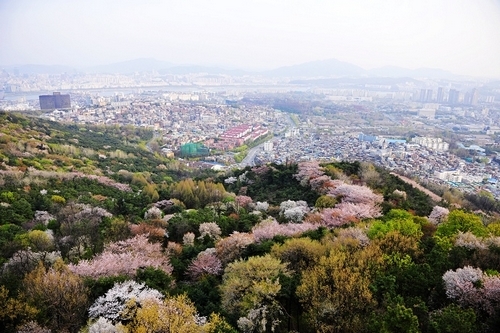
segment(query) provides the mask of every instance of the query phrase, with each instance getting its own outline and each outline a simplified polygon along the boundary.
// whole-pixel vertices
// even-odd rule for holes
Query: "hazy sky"
[[[389,65],[411,68],[426,67],[446,69],[458,74],[500,77],[500,0],[299,0],[38,0],[0,0],[0,64],[57,64],[77,66],[104,64],[146,57],[182,64],[220,65],[248,69],[264,69],[332,58],[353,63],[367,69]]]

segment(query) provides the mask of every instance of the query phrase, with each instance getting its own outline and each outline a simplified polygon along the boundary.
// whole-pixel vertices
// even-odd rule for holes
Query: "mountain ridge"
[[[332,58],[328,59],[311,61],[293,65],[283,66],[268,70],[258,71],[243,70],[237,68],[230,69],[219,66],[208,66],[192,64],[177,64],[152,58],[136,58],[136,59],[95,66],[80,67],[76,66],[50,65],[24,64],[1,67],[10,73],[16,71],[20,74],[35,74],[84,73],[127,74],[138,72],[146,72],[157,71],[163,74],[186,75],[184,74],[200,73],[242,76],[247,75],[261,75],[267,77],[278,77],[295,79],[316,78],[361,77],[402,77],[444,79],[456,79],[465,78],[465,76],[455,74],[446,70],[435,68],[421,68],[411,69],[395,66],[385,66],[372,69],[365,69],[349,62],[342,61]]]

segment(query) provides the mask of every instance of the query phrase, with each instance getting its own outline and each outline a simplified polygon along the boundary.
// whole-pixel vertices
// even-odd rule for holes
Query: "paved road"
[[[243,168],[247,166],[255,166],[255,157],[257,153],[261,150],[265,143],[265,142],[255,147],[250,149],[247,155],[242,161],[239,165],[239,166]],[[297,127],[293,121],[290,116],[291,115],[287,115],[287,119],[289,123],[291,128]],[[273,138],[269,139],[272,140],[272,139]]]
[[[247,166],[255,166],[255,157],[259,150],[260,151],[264,145],[264,143],[261,144],[251,149],[250,149],[247,154],[240,164],[241,167],[243,168]]]

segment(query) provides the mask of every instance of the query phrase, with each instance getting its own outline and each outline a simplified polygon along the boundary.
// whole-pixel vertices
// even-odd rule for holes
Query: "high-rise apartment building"
[[[459,100],[459,98],[460,94],[458,90],[454,89],[450,89],[448,99],[448,103],[453,105],[454,104],[458,104]]]
[[[471,104],[473,105],[477,105],[478,103],[478,101],[479,97],[478,92],[476,88],[475,87],[472,91],[471,98]]]
[[[53,95],[39,95],[40,109],[43,110],[66,109],[71,109],[71,100],[69,94],[62,94],[58,92],[54,92]]]
[[[439,103],[442,103],[444,100],[444,96],[443,87],[439,87],[437,93],[437,97],[436,101]]]
[[[424,102],[426,101],[426,91],[425,89],[421,89],[420,92],[420,96],[419,101]]]
[[[426,94],[426,100],[424,101],[428,102],[432,102],[433,98],[433,90],[431,89],[427,89]]]

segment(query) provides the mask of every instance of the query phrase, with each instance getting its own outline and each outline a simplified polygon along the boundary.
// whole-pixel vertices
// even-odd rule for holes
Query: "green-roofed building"
[[[208,156],[209,154],[209,148],[200,143],[189,143],[182,145],[180,148],[180,156],[183,157],[199,157]]]

